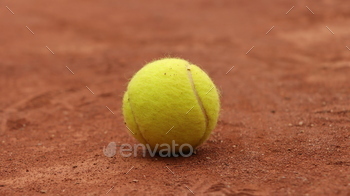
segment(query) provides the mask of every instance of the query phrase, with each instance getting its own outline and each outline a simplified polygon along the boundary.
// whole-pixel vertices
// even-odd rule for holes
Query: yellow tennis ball
[[[163,149],[166,144],[171,145],[175,143],[179,146],[175,146],[172,151],[178,152],[179,149],[184,151],[188,150],[190,145],[194,149],[205,141],[209,137],[211,132],[216,126],[219,114],[220,107],[220,103],[218,91],[214,84],[208,75],[198,67],[185,60],[177,58],[165,58],[147,64],[134,75],[129,83],[123,98],[123,114],[126,125],[130,132],[140,143],[147,144],[155,151]],[[181,149],[181,145],[186,145]]]

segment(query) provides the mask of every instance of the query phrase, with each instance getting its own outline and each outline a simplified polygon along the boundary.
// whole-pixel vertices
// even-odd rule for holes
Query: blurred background
[[[179,0],[168,2],[158,0],[144,1],[51,1],[7,1],[0,3],[0,94],[0,171],[0,194],[11,195],[27,193],[69,194],[82,194],[101,195],[113,187],[109,194],[160,194],[164,191],[175,194],[214,194],[279,195],[349,195],[349,173],[350,71],[349,2],[324,0],[320,1],[225,1],[189,1]],[[101,149],[112,141],[119,143],[137,143],[128,134],[123,122],[121,111],[121,99],[131,76],[146,63],[167,56],[184,58],[201,67],[210,75],[221,92],[222,111],[218,125],[208,142],[199,148],[197,155],[187,159],[136,158],[104,157]],[[132,172],[124,175],[133,166]],[[174,176],[166,167],[172,169]]]

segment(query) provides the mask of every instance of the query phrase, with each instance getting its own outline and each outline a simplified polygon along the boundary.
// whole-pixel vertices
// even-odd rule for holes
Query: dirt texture
[[[159,0],[141,1],[114,1],[110,0],[100,1],[43,1],[5,0],[0,3],[0,124],[0,195],[233,195],[350,195],[350,1],[330,0],[308,1],[246,1],[242,0],[202,1],[163,1]],[[131,76],[146,63],[167,56],[185,58],[198,65],[208,73],[221,91],[222,110],[218,124],[208,141],[198,148],[196,154],[188,158],[136,157],[123,157],[118,154],[110,158],[104,155],[103,150],[110,142],[137,144],[124,125],[121,110],[122,97]]]

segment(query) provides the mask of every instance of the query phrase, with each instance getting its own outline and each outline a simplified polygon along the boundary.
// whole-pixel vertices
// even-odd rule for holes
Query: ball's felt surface
[[[180,145],[185,143],[190,144],[194,148],[201,144],[207,139],[217,123],[220,107],[220,103],[218,91],[214,84],[208,75],[198,67],[185,60],[177,58],[165,58],[147,64],[134,75],[129,83],[123,98],[123,113],[125,122],[131,133],[138,141],[144,144],[149,144],[153,149],[156,145],[167,144],[171,145],[173,140]],[[175,150],[178,151],[178,146]]]

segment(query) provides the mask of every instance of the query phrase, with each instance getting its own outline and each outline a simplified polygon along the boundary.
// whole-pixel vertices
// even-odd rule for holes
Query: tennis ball
[[[158,151],[166,144],[170,145],[174,142],[179,145],[172,150],[176,152],[180,150],[185,151],[189,149],[187,145],[181,149],[182,144],[187,144],[191,145],[193,149],[200,145],[209,137],[211,132],[216,126],[219,114],[220,106],[219,93],[213,82],[207,74],[198,67],[185,60],[177,58],[165,58],[147,64],[134,75],[129,83],[123,98],[123,114],[126,125],[130,132],[139,142],[150,146],[153,150]]]

